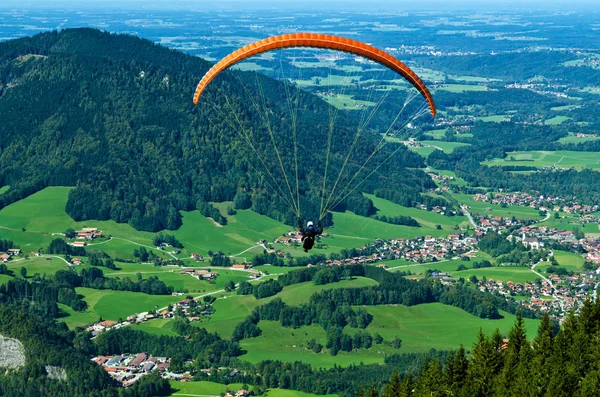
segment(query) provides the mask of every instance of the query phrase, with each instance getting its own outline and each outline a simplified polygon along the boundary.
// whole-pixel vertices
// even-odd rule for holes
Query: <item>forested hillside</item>
[[[295,216],[260,174],[252,170],[231,137],[236,136],[231,126],[214,109],[231,108],[246,127],[257,130],[257,146],[268,154],[269,137],[259,119],[250,112],[245,90],[253,94],[261,90],[266,108],[281,125],[275,125],[274,133],[287,137],[289,133],[285,126],[286,104],[279,101],[282,83],[253,73],[228,72],[211,84],[209,106],[194,107],[191,98],[196,84],[210,65],[203,60],[126,35],[114,35],[90,29],[68,29],[0,43],[0,185],[11,185],[11,190],[0,198],[0,208],[48,185],[77,186],[70,195],[66,210],[76,220],[96,219],[128,222],[137,229],[152,231],[178,228],[181,224],[180,210],[200,209],[206,216],[212,214],[209,202],[234,201],[239,208],[249,208],[290,224],[295,223]],[[301,92],[302,106],[298,113],[299,154],[299,194],[313,199],[304,200],[303,214],[315,216],[319,206],[316,192],[322,184],[322,168],[325,148],[317,143],[327,127],[328,105],[315,96]],[[422,200],[420,192],[435,185],[424,173],[403,167],[423,167],[423,159],[402,147],[362,188],[373,193],[379,185],[395,191],[394,199],[408,205]],[[336,136],[331,149],[330,171],[333,175],[344,160],[343,154],[354,132],[344,124],[336,127]],[[373,209],[371,201],[355,194],[341,206],[366,215]],[[365,157],[373,150],[378,136],[365,134],[354,156]],[[292,163],[291,140],[280,139],[287,146],[280,148],[283,160]],[[393,152],[387,148],[378,154],[383,157]]]

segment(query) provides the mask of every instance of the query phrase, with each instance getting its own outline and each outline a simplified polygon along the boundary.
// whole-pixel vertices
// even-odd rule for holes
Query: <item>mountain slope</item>
[[[128,222],[138,229],[153,231],[178,228],[182,222],[178,211],[206,208],[207,202],[238,199],[236,203],[288,223],[295,223],[295,216],[270,185],[267,175],[258,175],[245,160],[249,151],[236,136],[237,132],[219,112],[230,107],[243,125],[254,133],[252,138],[259,153],[271,154],[269,134],[247,98],[264,92],[264,104],[274,124],[274,133],[281,144],[281,156],[284,164],[293,164],[293,146],[290,134],[286,104],[281,101],[282,83],[250,73],[226,72],[211,84],[206,106],[193,107],[191,99],[195,85],[210,66],[207,62],[135,37],[111,34],[91,29],[67,29],[0,44],[0,185],[12,185],[11,190],[0,197],[0,208],[48,185],[76,185],[67,204],[67,211],[75,220],[96,219]],[[301,92],[301,107],[298,120],[299,148],[299,195],[306,197],[303,213],[315,217],[319,204],[318,191],[322,183],[328,106],[315,96]],[[403,168],[423,166],[422,158],[401,147],[391,160],[365,183],[363,190],[372,192],[382,186],[395,191],[399,199],[413,203],[422,200],[420,193],[434,184],[424,173]],[[331,151],[330,174],[339,170],[355,132],[340,122]],[[366,158],[376,145],[378,135],[365,133],[352,158]],[[369,200],[355,195],[345,202],[349,209],[369,211]],[[276,156],[267,155],[264,161],[267,169],[277,169]],[[378,154],[382,159],[393,151],[387,147]],[[281,174],[274,177],[284,185]],[[350,169],[359,167],[350,160]]]

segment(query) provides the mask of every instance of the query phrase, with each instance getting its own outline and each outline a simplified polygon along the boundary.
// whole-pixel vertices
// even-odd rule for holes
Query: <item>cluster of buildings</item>
[[[474,196],[474,200],[482,202],[489,202],[493,204],[513,206],[513,205],[530,207],[538,209],[542,211],[547,211],[551,209],[557,212],[562,211],[571,214],[589,214],[598,211],[600,208],[598,205],[583,205],[574,200],[570,200],[556,196],[532,195],[527,193],[515,192],[513,193],[499,193],[492,195],[479,193]]]
[[[4,263],[10,261],[13,257],[21,254],[21,249],[17,248],[12,248],[14,249],[9,249],[5,252],[0,252],[0,261]]]
[[[142,377],[156,371],[160,373],[166,373],[170,366],[170,359],[166,357],[155,357],[146,353],[139,353],[137,354],[123,354],[112,356],[97,356],[92,359],[97,365],[101,365],[108,374],[114,379],[126,387],[133,385],[138,380]]]
[[[529,299],[519,301],[522,306],[532,311],[548,313],[553,319],[560,320],[573,309],[580,307],[587,298],[598,282],[600,276],[594,272],[585,272],[569,276],[559,276],[554,274],[546,279],[542,279],[537,282],[515,283],[511,281],[504,282],[500,280],[487,279],[479,281],[478,286],[479,291],[496,293],[506,296],[525,296]]]
[[[475,237],[465,236],[461,233],[454,233],[445,238],[436,238],[431,236],[421,237],[420,236],[413,239],[404,239],[400,238],[389,241],[389,248],[396,259],[404,259],[413,262],[425,263],[445,259],[466,253],[473,250],[477,247],[477,240]]]
[[[77,231],[76,232],[76,238],[81,239],[86,239],[90,240],[103,237],[103,235],[101,231],[96,228],[82,228],[81,230]]]
[[[180,271],[180,274],[185,275],[189,275],[199,280],[214,280],[218,276],[218,272],[213,272],[206,269],[185,268]]]

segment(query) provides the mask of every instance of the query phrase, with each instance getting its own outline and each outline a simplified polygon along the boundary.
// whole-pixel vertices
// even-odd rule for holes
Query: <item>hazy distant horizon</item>
[[[491,2],[478,0],[457,0],[450,2],[446,0],[422,0],[418,1],[394,0],[370,0],[367,7],[364,0],[305,0],[300,4],[290,4],[283,0],[220,0],[216,1],[200,0],[196,1],[184,0],[167,3],[163,1],[145,0],[57,0],[50,3],[44,0],[5,0],[0,3],[0,9],[53,9],[69,6],[73,12],[77,9],[138,9],[175,10],[188,9],[192,10],[209,9],[255,8],[300,9],[313,10],[333,8],[340,11],[349,10],[374,10],[387,7],[394,9],[421,10],[453,10],[457,9],[494,10],[501,10],[512,11],[528,9],[534,10],[565,11],[584,9],[600,10],[597,0],[571,0],[566,5],[564,0],[500,0]]]

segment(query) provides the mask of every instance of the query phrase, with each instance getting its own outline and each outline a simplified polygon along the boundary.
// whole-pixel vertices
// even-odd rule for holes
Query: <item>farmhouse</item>
[[[75,247],[85,247],[86,244],[88,244],[84,241],[76,241],[71,244]]]
[[[249,264],[233,264],[232,267],[234,269],[244,270],[253,267]]]
[[[9,258],[10,260],[10,255],[6,254],[7,253],[4,253],[0,254],[0,260],[3,262],[8,262]]]
[[[21,249],[15,248],[11,249],[9,249],[8,248],[7,253],[12,256],[21,254]]]
[[[103,236],[101,231],[100,231],[96,228],[84,228],[76,232],[77,238],[92,239],[96,238],[101,237]]]
[[[71,262],[75,265],[80,265],[82,263],[81,259],[77,258],[73,258]]]

